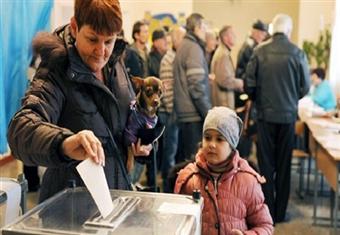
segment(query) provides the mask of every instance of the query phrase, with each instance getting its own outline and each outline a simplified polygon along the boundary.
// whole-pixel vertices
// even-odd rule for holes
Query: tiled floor
[[[297,181],[298,177],[296,172],[294,170],[292,173],[292,184],[291,197],[288,210],[291,216],[290,222],[276,225],[275,230],[275,235],[301,235],[305,234],[310,235],[331,235],[340,234],[340,228],[336,233],[332,228],[325,226],[314,226],[312,222],[312,218],[313,210],[312,203],[313,197],[309,195],[302,199],[298,198],[295,192],[297,185]],[[18,174],[22,172],[22,166],[20,162],[14,160],[6,165],[0,167],[0,177],[11,177],[16,178]],[[329,216],[329,197],[324,197],[319,200],[320,207],[319,210],[322,216]],[[28,193],[28,209],[30,209],[36,205],[37,201],[37,193]]]

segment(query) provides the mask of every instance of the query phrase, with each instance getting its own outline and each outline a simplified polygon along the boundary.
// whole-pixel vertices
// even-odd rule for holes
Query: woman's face
[[[207,161],[212,164],[217,164],[222,162],[226,160],[230,154],[232,150],[230,145],[224,137],[218,131],[214,130],[206,130],[204,133],[203,137],[202,150],[205,152],[206,160]]]
[[[320,84],[322,81],[314,72],[311,76],[312,84],[316,86]]]
[[[84,63],[95,73],[100,72],[105,65],[108,61],[112,53],[117,36],[116,32],[111,35],[105,35],[99,34],[95,31],[88,25],[84,25],[79,29],[74,20],[73,24],[71,21],[72,32],[74,37],[75,37],[77,50]]]

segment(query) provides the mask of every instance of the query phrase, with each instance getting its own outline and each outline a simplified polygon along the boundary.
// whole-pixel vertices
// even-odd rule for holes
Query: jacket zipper
[[[215,212],[216,215],[218,228],[217,227],[218,232],[218,235],[220,235],[220,222],[219,213],[218,202],[215,203],[214,199],[210,193],[208,189],[208,186],[207,185],[209,180],[207,178],[205,185],[204,190],[205,188],[205,190],[212,202],[214,206]],[[219,178],[217,179],[216,179],[212,177],[213,178],[214,186],[214,190],[216,198],[217,200],[218,190],[217,192],[217,187],[215,187],[215,183],[217,186],[217,182]]]
[[[214,190],[216,198],[218,198],[218,187],[217,189],[218,185],[218,179],[214,177]],[[217,206],[218,208],[218,205]]]

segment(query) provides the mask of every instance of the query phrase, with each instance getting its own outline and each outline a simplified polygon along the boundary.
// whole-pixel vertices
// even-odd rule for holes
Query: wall
[[[131,34],[133,25],[135,21],[143,19],[146,11],[151,12],[151,15],[162,13],[172,13],[176,17],[178,17],[179,13],[183,13],[187,16],[192,13],[193,0],[168,0],[164,1],[160,0],[121,0],[120,2],[123,15],[123,28],[125,32],[126,37],[130,42],[132,39]],[[54,8],[53,10],[51,22],[51,29],[54,29],[60,25],[68,23],[73,14],[74,0],[55,0]]]
[[[278,13],[286,13],[292,17],[294,26],[293,31],[292,40],[297,43],[299,27],[298,23],[299,15],[299,0],[204,0],[194,0],[193,10],[200,13],[216,27],[220,28],[226,24],[231,25],[234,27],[237,37],[237,43],[232,51],[232,56],[234,59],[234,63],[238,51],[251,27],[253,21],[258,18],[265,22],[270,23],[274,16]]]
[[[193,5],[193,0],[168,0],[164,1],[160,0],[121,0],[121,6],[123,13],[123,26],[125,33],[126,37],[130,42],[132,39],[131,34],[133,25],[135,21],[143,19],[146,11],[150,11],[151,15],[163,13],[172,13],[176,17],[178,17],[179,13],[184,13],[186,17],[191,14]]]
[[[70,22],[70,19],[73,15],[74,0],[66,0],[68,1],[62,0],[54,0],[54,5],[51,16],[51,29],[52,31],[58,27],[62,25],[66,24]]]
[[[340,98],[340,68],[339,64],[340,58],[340,1],[336,1],[336,14],[334,26],[332,35],[331,56],[329,73],[330,75],[329,79],[333,89],[339,100]]]
[[[301,47],[304,40],[307,40],[315,42],[318,40],[320,30],[327,28],[331,29],[334,23],[335,9],[335,0],[322,0],[324,1],[316,0],[313,1],[309,0],[301,0],[300,3],[299,26],[298,39],[298,43]]]

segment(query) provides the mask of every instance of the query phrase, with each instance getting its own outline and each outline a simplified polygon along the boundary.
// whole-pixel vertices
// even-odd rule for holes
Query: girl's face
[[[211,164],[218,164],[226,160],[231,153],[232,149],[230,145],[224,137],[218,131],[214,130],[206,130],[204,133],[203,138],[202,149],[205,153],[207,163],[208,162]]]

